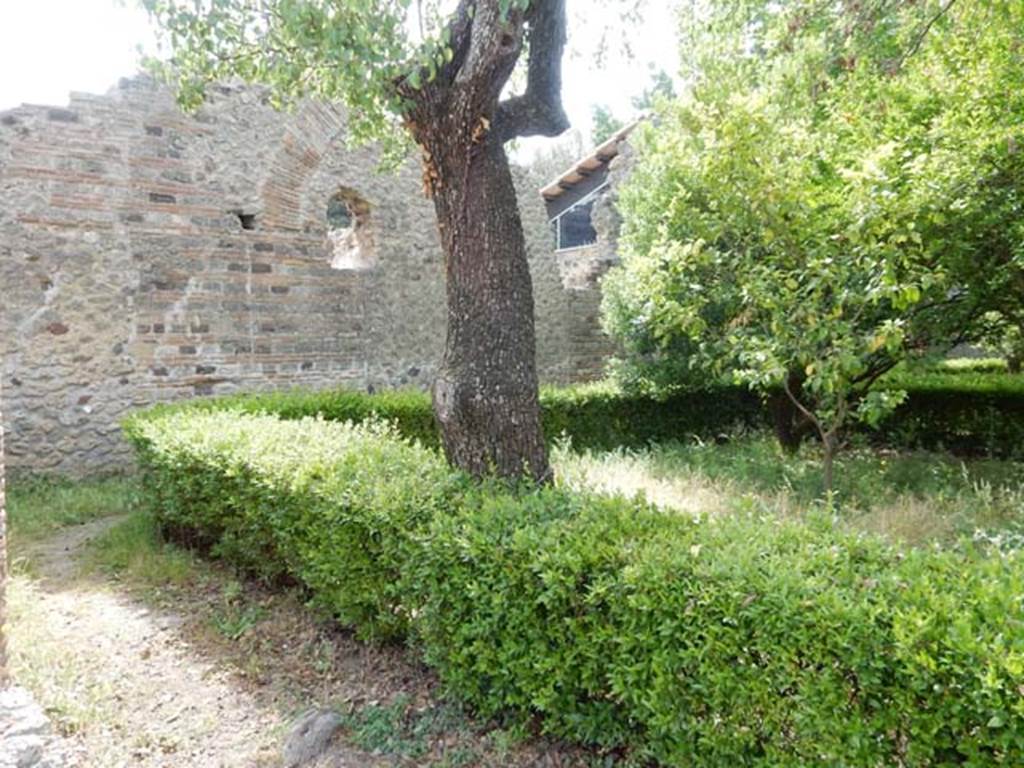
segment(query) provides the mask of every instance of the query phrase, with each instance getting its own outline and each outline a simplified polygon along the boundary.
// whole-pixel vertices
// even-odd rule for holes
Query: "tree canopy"
[[[203,102],[208,84],[233,77],[270,86],[272,100],[278,107],[308,96],[348,107],[348,137],[355,142],[376,141],[393,152],[402,150],[407,135],[401,129],[414,94],[428,84],[468,74],[494,51],[484,50],[482,31],[499,29],[508,36],[507,71],[500,80],[503,87],[523,48],[533,44],[538,62],[528,83],[528,95],[505,103],[506,111],[515,106],[516,129],[506,136],[561,133],[568,125],[559,101],[561,56],[565,37],[564,3],[533,0],[461,0],[457,4],[440,0],[348,0],[339,3],[296,0],[141,0],[166,36],[172,55],[150,64],[175,83],[182,105],[193,108]]]
[[[688,90],[641,139],[639,168],[619,199],[626,221],[624,265],[606,278],[605,323],[628,351],[619,372],[634,383],[665,387],[726,375],[766,392],[785,387],[795,408],[814,425],[827,443],[850,416],[876,422],[899,400],[899,393],[872,391],[871,384],[900,360],[977,336],[986,311],[1021,306],[1024,282],[1024,6],[1019,0],[827,3],[804,0],[729,0],[687,5],[682,50]]]
[[[637,95],[632,97],[631,103],[636,115],[627,122],[631,122],[638,117],[642,117],[658,107],[661,102],[675,97],[675,86],[671,76],[664,69],[652,70],[650,85]],[[610,107],[604,104],[597,104],[592,107],[591,139],[594,144],[601,144],[626,125],[626,121],[617,116]]]

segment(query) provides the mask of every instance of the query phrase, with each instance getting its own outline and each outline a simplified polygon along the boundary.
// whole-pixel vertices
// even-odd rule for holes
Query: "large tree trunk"
[[[461,142],[449,132],[430,142],[433,165],[427,171],[437,173],[434,198],[446,263],[448,320],[444,357],[433,391],[435,413],[440,424],[445,451],[452,464],[476,476],[529,477],[544,483],[550,474],[540,415],[536,366],[533,293],[515,187],[502,142],[481,126],[475,137],[467,136]]]
[[[446,257],[448,328],[444,357],[432,394],[448,461],[475,476],[528,477],[543,483],[551,477],[541,424],[535,356],[534,304],[518,202],[504,145],[508,140],[527,135],[556,135],[569,126],[560,101],[561,59],[565,41],[565,0],[532,0],[526,9],[496,0],[461,0],[449,26],[451,61],[438,73],[424,72],[418,85],[406,78],[396,85],[408,105],[405,124],[423,151],[425,187],[435,204],[441,241]],[[502,99],[502,92],[529,38],[529,58],[526,93]]]

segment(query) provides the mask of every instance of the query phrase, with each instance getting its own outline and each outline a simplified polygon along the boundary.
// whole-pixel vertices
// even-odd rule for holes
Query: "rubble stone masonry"
[[[130,409],[185,397],[264,388],[429,386],[441,354],[445,333],[443,266],[432,205],[422,194],[419,168],[413,160],[396,173],[378,173],[375,151],[346,146],[343,113],[328,105],[308,103],[287,114],[274,111],[259,88],[221,86],[197,115],[183,115],[168,91],[143,77],[126,80],[106,95],[73,94],[67,107],[24,106],[0,114],[0,348],[9,470],[79,475],[123,466],[128,454],[119,436],[119,421]],[[598,377],[609,346],[596,321],[600,293],[592,283],[567,280],[556,257],[540,196],[525,184],[521,196],[536,293],[539,368],[544,381],[565,382]],[[355,204],[359,246],[369,251],[360,265],[335,269],[326,213],[329,200],[339,194]]]

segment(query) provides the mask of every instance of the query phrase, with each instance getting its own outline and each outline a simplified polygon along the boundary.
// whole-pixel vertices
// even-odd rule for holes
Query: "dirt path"
[[[49,539],[22,547],[9,591],[11,659],[16,681],[31,691],[70,746],[69,768],[258,768],[281,766],[281,747],[294,716],[311,707],[328,706],[346,716],[346,724],[327,756],[310,768],[442,767],[573,768],[591,763],[588,754],[545,740],[518,742],[493,724],[478,723],[439,695],[437,679],[402,648],[366,645],[308,609],[299,595],[243,581],[225,567],[193,558],[177,549],[145,553],[142,562],[162,568],[153,573],[133,569],[101,571],[81,567],[89,545],[128,518],[112,517],[65,529]],[[133,555],[143,546],[132,541]]]
[[[59,585],[65,584],[73,579],[78,570],[80,553],[89,542],[105,533],[126,519],[127,515],[114,515],[83,524],[69,527],[62,530],[55,536],[27,546],[22,554],[38,567],[40,578],[48,583]]]
[[[76,766],[151,768],[188,766],[226,768],[272,765],[277,752],[277,738],[284,725],[279,714],[263,705],[222,671],[183,644],[177,630],[184,620],[181,616],[153,611],[138,604],[98,581],[76,579],[80,554],[87,543],[119,522],[121,518],[109,518],[64,530],[55,537],[24,551],[38,577],[16,576],[11,586],[11,644],[16,669],[24,670],[22,683],[30,686],[73,747]]]

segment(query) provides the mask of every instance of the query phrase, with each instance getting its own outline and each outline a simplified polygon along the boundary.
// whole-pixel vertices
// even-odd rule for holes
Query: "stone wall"
[[[414,161],[393,174],[379,174],[374,151],[346,147],[343,113],[323,104],[305,104],[289,115],[271,110],[259,88],[221,87],[195,117],[181,114],[169,93],[145,78],[134,78],[104,96],[73,94],[67,108],[26,106],[0,114],[0,338],[9,470],[80,474],[120,466],[128,458],[117,423],[132,408],[183,397],[277,387],[330,387],[428,386],[441,353],[445,329],[443,265],[431,203],[422,195],[419,169]],[[598,292],[594,284],[565,287],[564,265],[554,257],[542,201],[523,175],[522,203],[536,293],[539,367],[544,381],[565,382],[599,376],[606,346],[597,324]],[[361,268],[334,269],[326,215],[328,201],[339,192],[359,198],[361,242],[373,252]]]

